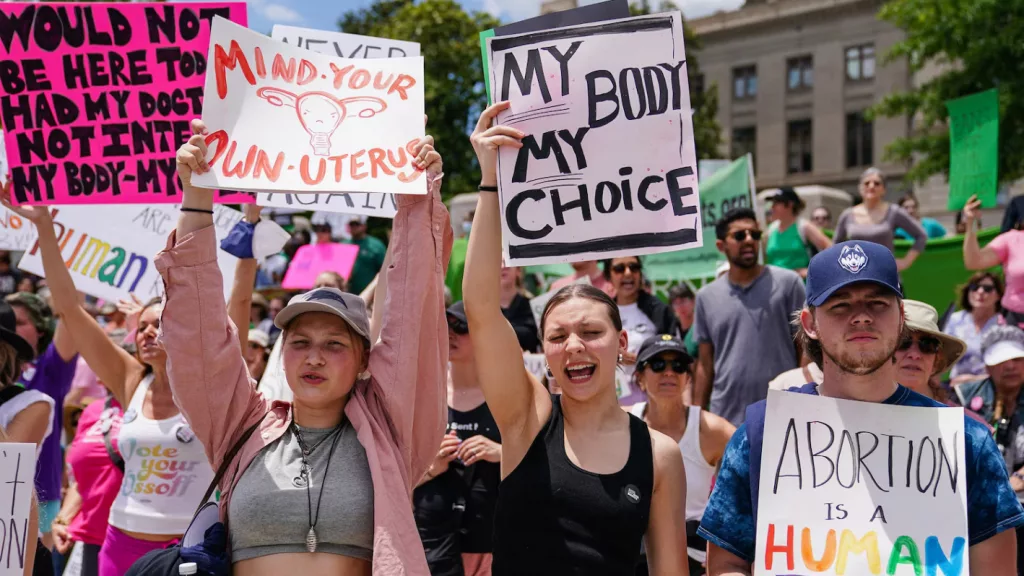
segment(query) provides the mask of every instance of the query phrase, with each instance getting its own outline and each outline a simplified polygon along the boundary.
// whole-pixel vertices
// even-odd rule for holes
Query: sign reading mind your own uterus
[[[213,21],[202,118],[210,132],[207,137],[209,172],[193,176],[193,183],[204,187],[262,191],[313,192],[378,192],[426,194],[426,174],[412,166],[414,147],[424,133],[424,100],[423,59],[419,57],[352,60],[318,53],[280,42],[219,18]]]

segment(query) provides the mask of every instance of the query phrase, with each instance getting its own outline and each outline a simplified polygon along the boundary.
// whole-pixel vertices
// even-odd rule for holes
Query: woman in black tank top
[[[625,576],[633,574],[639,558],[641,539],[646,545],[650,574],[657,576],[688,575],[685,526],[685,472],[677,444],[619,408],[615,390],[615,371],[628,342],[615,304],[605,293],[588,285],[574,285],[560,290],[549,302],[540,321],[540,335],[550,378],[563,390],[561,395],[553,396],[527,372],[515,333],[500,312],[499,281],[501,262],[501,224],[497,194],[480,193],[465,267],[464,295],[470,335],[476,352],[479,381],[502,438],[502,479],[495,513],[493,575],[498,576],[548,575]],[[491,126],[497,115],[509,107],[502,102],[485,110],[471,139],[482,169],[482,187],[497,186],[495,166],[498,146],[520,148],[524,133],[509,126]]]

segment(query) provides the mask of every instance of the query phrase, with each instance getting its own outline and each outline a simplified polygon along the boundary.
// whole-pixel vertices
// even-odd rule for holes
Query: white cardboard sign
[[[888,405],[834,399],[789,392],[769,391],[764,429],[757,516],[756,554],[753,570],[757,575],[828,574],[888,574],[898,576],[932,573],[948,575],[969,574],[964,419],[962,408],[927,408]]]
[[[492,91],[496,101],[510,100],[512,107],[498,116],[498,122],[526,132],[522,148],[500,147],[498,169],[505,257],[512,266],[567,262],[671,251],[702,246],[701,219],[681,16],[676,12],[487,39]]]
[[[27,546],[29,539],[36,540],[37,533],[29,533],[29,516],[31,511],[36,462],[36,445],[28,443],[0,443],[0,524],[3,528],[0,532],[0,576],[23,576],[25,564],[33,559],[27,557]]]
[[[155,256],[165,248],[168,236],[177,224],[179,214],[178,205],[81,205],[55,207],[54,224],[62,254],[78,290],[95,297],[113,302],[134,292],[142,301],[163,295],[163,283],[154,263]],[[218,244],[243,217],[242,213],[222,205],[214,205],[214,220]],[[34,242],[19,263],[19,269],[44,277],[41,253]],[[225,298],[230,294],[237,258],[218,249],[218,263],[224,279]]]
[[[423,61],[422,57],[355,60],[326,56],[271,39],[221,18],[214,18],[204,93],[203,119],[210,133],[207,137],[209,172],[193,176],[193,183],[202,187],[254,191],[333,192],[339,191],[426,194],[426,174],[412,167],[412,150],[424,133],[424,102]]]
[[[346,193],[338,192],[319,194],[296,194],[284,192],[257,193],[257,203],[262,206],[278,208],[295,209],[300,211],[313,210],[313,211],[372,216],[386,218],[394,218],[397,213],[397,202],[393,194],[371,193]]]
[[[393,58],[420,57],[420,43],[337,32],[275,24],[272,30],[271,38],[301,48],[330,56],[353,59]]]

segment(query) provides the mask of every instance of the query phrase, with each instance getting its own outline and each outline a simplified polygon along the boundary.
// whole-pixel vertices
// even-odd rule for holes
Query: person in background
[[[894,247],[895,230],[899,228],[906,230],[913,239],[914,244],[904,257],[896,259],[900,271],[908,269],[925,249],[928,237],[923,227],[903,209],[885,201],[885,185],[883,173],[876,168],[869,168],[860,177],[860,192],[863,202],[844,210],[840,216],[833,237],[835,244],[848,240],[862,240],[880,244],[892,251]]]
[[[287,305],[286,297],[282,296],[275,296],[270,301],[268,305],[268,316],[255,327],[265,333],[270,337],[271,343],[276,342],[281,330],[275,326],[275,321],[277,314]]]
[[[726,257],[730,264],[727,274],[704,286],[697,294],[692,337],[698,344],[698,364],[693,397],[694,405],[710,407],[710,411],[738,426],[744,421],[746,406],[766,398],[769,382],[780,374],[800,365],[801,350],[793,341],[794,328],[790,318],[804,305],[805,293],[802,278],[793,271],[758,264],[758,256],[762,234],[753,211],[745,207],[728,211],[716,225],[717,247]]]
[[[929,239],[944,238],[948,233],[944,226],[935,219],[927,217],[921,217],[919,213],[919,202],[913,192],[909,192],[901,197],[898,203],[910,216],[919,222],[926,232]],[[897,238],[907,240],[914,240],[910,233],[902,228],[897,228],[895,234]]]
[[[1001,298],[1002,314],[1009,325],[1020,326],[1024,325],[1024,230],[1014,229],[1000,234],[982,249],[979,244],[974,221],[981,206],[980,200],[972,196],[964,208],[964,216],[967,226],[967,231],[964,236],[963,247],[963,256],[965,268],[972,271],[979,271],[1002,265],[1005,278],[1005,292]]]
[[[668,296],[669,304],[674,312],[679,323],[681,336],[685,337],[689,331],[693,323],[695,303],[695,295],[689,285],[681,283],[670,288]]]
[[[267,366],[271,348],[269,335],[264,331],[257,329],[253,329],[248,331],[247,342],[247,347],[244,354],[245,359],[250,376],[258,383],[261,379]]]
[[[123,333],[127,331],[127,317],[117,304],[112,302],[108,302],[100,309],[99,314],[103,321],[104,332],[109,335],[117,333]]]
[[[799,217],[806,205],[802,198],[790,187],[783,187],[775,194],[767,199],[772,202],[771,209],[774,218],[768,228],[765,244],[765,263],[797,272],[802,277],[806,277],[806,269],[812,255],[832,245],[832,241],[814,224]]]
[[[75,374],[78,350],[75,340],[63,321],[56,324],[50,308],[38,295],[26,293],[16,293],[7,296],[6,300],[16,314],[18,334],[36,349],[36,360],[25,364],[18,382],[25,388],[41,392],[53,399],[55,408],[52,430],[58,431],[62,429],[63,406]],[[64,468],[60,434],[56,433],[47,438],[43,445],[37,465],[36,482],[40,504],[40,524],[46,533],[60,509],[62,482]],[[49,546],[50,540],[44,536],[44,540]]]
[[[610,296],[614,298],[614,287],[612,283],[604,274],[599,267],[597,261],[589,260],[588,261],[572,262],[570,264],[574,271],[573,274],[557,279],[550,287],[550,291],[553,292],[575,283],[584,277],[588,278],[591,284],[600,289]]]
[[[950,384],[954,386],[967,382],[986,378],[987,374],[981,351],[981,342],[984,333],[995,326],[1005,322],[1001,315],[1002,309],[1001,301],[1004,291],[1004,285],[1001,278],[993,272],[983,271],[974,274],[962,288],[959,301],[961,310],[952,313],[942,331],[967,343],[967,350],[953,366],[950,372]]]
[[[0,253],[0,299],[17,292],[17,287],[22,277],[22,273],[12,267],[11,256],[9,251],[3,250]]]
[[[314,234],[313,240],[313,244],[319,245],[322,244],[329,244],[334,242],[332,225],[327,222],[319,222],[312,225],[312,230]]]
[[[377,275],[382,267],[387,247],[381,240],[367,233],[367,216],[354,216],[348,223],[348,230],[351,237],[345,242],[359,247],[359,252],[348,280],[348,286],[350,293],[361,294]]]
[[[30,275],[26,274],[18,282],[16,291],[18,292],[35,293],[37,288],[37,280]]]
[[[1010,202],[1005,211],[1001,226],[1001,234],[1012,230],[1019,229],[1024,218],[1024,196],[1016,196]]]
[[[938,381],[938,376],[942,374],[967,351],[967,343],[960,339],[941,332],[938,326],[938,314],[934,307],[923,302],[912,300],[904,300],[905,325],[908,333],[900,343],[894,356],[897,367],[898,382],[917,393],[949,406],[956,406]]]
[[[294,231],[291,237],[286,243],[281,252],[266,259],[259,265],[256,288],[260,289],[280,285],[291,261],[300,247],[311,243],[311,238],[309,232],[303,229]]]
[[[686,495],[685,513],[690,576],[700,576],[705,573],[706,543],[696,532],[709,499],[715,474],[735,427],[726,420],[687,403],[684,398],[685,391],[692,383],[693,358],[688,354],[682,341],[668,334],[653,335],[645,341],[638,352],[636,382],[648,400],[625,408],[633,415],[643,419],[650,427],[677,441],[683,459],[686,476]],[[637,569],[637,576],[647,575],[646,563],[643,559]]]
[[[473,343],[469,335],[464,306],[460,300],[447,309],[450,367],[447,397],[448,415],[448,431],[429,470],[419,482],[413,495],[416,522],[426,554],[431,576],[490,576],[492,560],[492,528],[500,478],[501,440],[497,425],[486,403],[478,380]]]
[[[812,210],[810,219],[812,223],[822,230],[828,229],[832,229],[833,223],[833,219],[831,211],[826,206],[818,206]]]
[[[264,295],[258,292],[253,292],[251,298],[251,302],[249,320],[249,326],[257,327],[269,316],[269,303]]]
[[[521,285],[521,269],[512,267],[503,266],[500,275],[500,299],[502,312],[515,331],[521,348],[525,352],[537,352],[540,346],[540,342],[535,318],[528,298],[523,295]]]
[[[341,291],[346,291],[346,281],[341,275],[333,271],[324,271],[319,274],[315,281],[314,288],[328,287],[335,288]]]

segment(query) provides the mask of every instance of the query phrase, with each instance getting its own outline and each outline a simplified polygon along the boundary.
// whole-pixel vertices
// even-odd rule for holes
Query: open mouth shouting
[[[565,372],[572,383],[576,384],[585,383],[591,379],[596,370],[596,364],[584,362],[573,362],[565,367]]]
[[[318,386],[326,381],[326,377],[316,372],[305,372],[300,377],[302,381],[306,384],[313,386]]]

